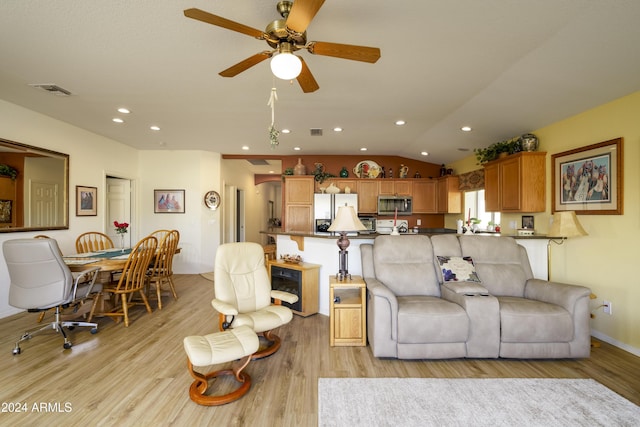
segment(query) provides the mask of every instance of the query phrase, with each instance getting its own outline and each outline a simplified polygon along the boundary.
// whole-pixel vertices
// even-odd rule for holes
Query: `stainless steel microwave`
[[[377,219],[374,217],[368,217],[361,216],[359,219],[366,229],[365,231],[361,231],[360,234],[366,234],[375,233],[376,231],[376,225]]]
[[[396,196],[380,195],[378,198],[378,208],[377,212],[379,216],[400,215],[412,215],[412,196]]]

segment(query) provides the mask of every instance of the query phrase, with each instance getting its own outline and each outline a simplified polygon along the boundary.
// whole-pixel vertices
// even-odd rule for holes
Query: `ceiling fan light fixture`
[[[272,72],[276,77],[285,80],[291,80],[297,78],[301,72],[302,68],[302,63],[299,57],[293,54],[292,53],[291,43],[282,42],[280,46],[279,53],[274,55],[271,60],[270,64]]]

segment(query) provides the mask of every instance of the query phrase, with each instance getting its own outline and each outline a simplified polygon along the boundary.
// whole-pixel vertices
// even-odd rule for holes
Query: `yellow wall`
[[[592,321],[593,335],[615,344],[636,354],[640,354],[640,275],[637,270],[640,263],[640,170],[636,162],[640,161],[640,91],[532,132],[540,138],[540,151],[547,151],[547,212],[535,214],[536,232],[543,234],[547,233],[551,212],[551,155],[576,148],[621,137],[624,141],[623,161],[624,165],[624,215],[582,215],[578,217],[589,236],[567,240],[562,246],[552,245],[551,274],[553,281],[581,284],[589,287],[598,297],[592,301],[593,312],[596,316]],[[459,173],[467,172],[479,168],[473,155],[449,166]],[[604,300],[611,301],[613,315],[604,314],[601,308],[597,308]],[[503,215],[502,225],[514,220],[520,222],[520,215]],[[448,216],[446,226],[455,225],[456,216]]]

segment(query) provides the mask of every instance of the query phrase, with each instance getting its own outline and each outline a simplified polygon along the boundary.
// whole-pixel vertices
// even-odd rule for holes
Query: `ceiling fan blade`
[[[264,32],[254,28],[220,17],[196,8],[192,8],[184,10],[184,15],[187,17],[224,28],[251,36],[260,39],[264,38]]]
[[[254,55],[242,61],[219,73],[220,76],[225,77],[233,77],[240,73],[261,62],[267,59],[271,56],[271,53],[265,51]]]
[[[302,89],[304,93],[310,93],[315,91],[319,89],[319,86],[303,58],[298,56],[300,58],[302,65],[302,69],[300,74],[297,78],[297,80]]]
[[[295,0],[286,21],[286,27],[298,33],[304,33],[314,17],[323,4],[325,0]]]
[[[309,52],[313,54],[328,56],[371,63],[375,63],[381,56],[379,48],[362,46],[323,42],[311,42],[308,48]]]

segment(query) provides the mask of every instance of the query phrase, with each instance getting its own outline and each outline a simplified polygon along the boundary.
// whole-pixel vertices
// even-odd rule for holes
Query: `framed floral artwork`
[[[158,189],[160,190],[154,190],[154,213],[185,213],[185,190],[178,190],[174,189],[170,190]]]
[[[623,211],[623,138],[619,138],[607,141],[563,152],[552,155],[552,175],[553,195],[552,212],[561,211],[574,211],[579,215],[621,215]]]
[[[97,216],[97,187],[76,186],[76,216]]]
[[[4,224],[8,224],[12,223],[12,200],[0,200],[0,223]]]

